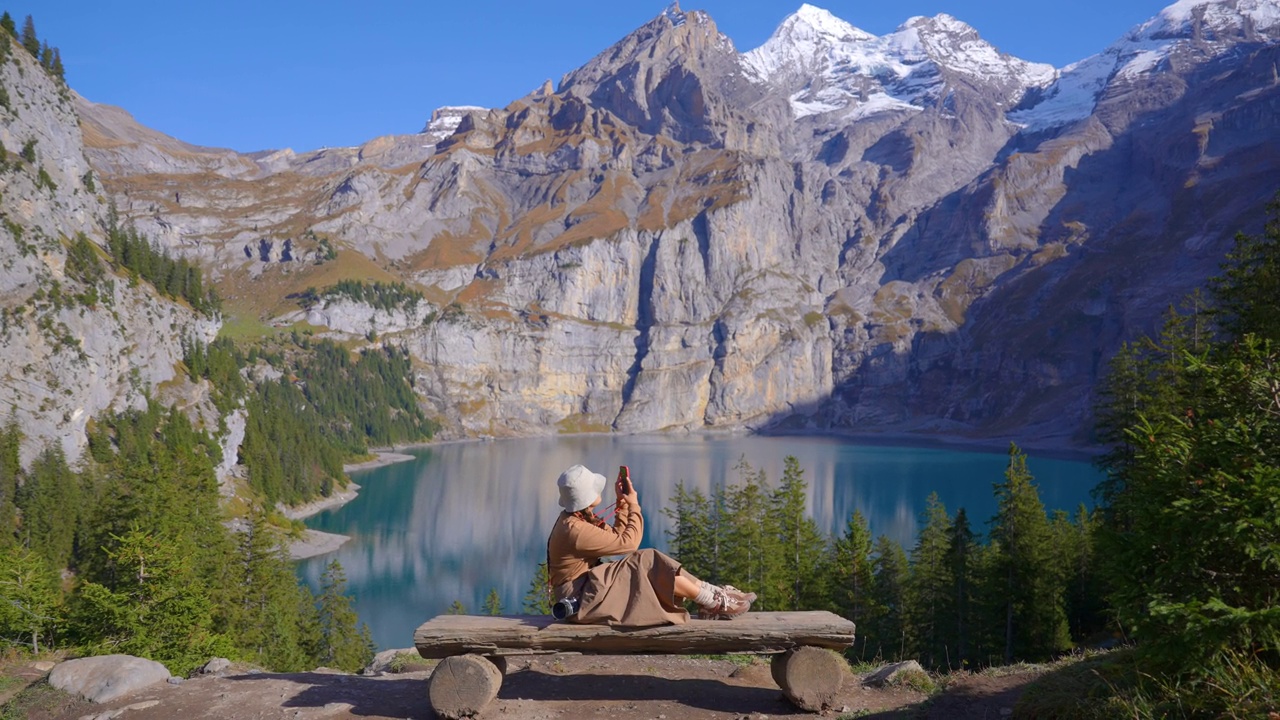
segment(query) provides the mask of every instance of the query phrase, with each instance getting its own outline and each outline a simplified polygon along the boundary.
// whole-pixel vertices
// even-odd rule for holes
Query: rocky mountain
[[[145,406],[147,393],[194,408],[202,405],[207,389],[184,382],[177,371],[184,339],[212,340],[218,329],[218,321],[197,315],[187,305],[160,297],[151,287],[114,272],[105,257],[108,199],[84,155],[82,135],[71,92],[17,44],[4,43],[9,51],[0,55],[0,98],[0,245],[0,423],[17,423],[23,435],[21,458],[27,464],[45,448],[60,447],[72,461],[84,450],[86,423],[103,411]],[[167,153],[179,146],[164,146],[152,152]]]
[[[1119,343],[1154,329],[1163,310],[1214,272],[1235,231],[1256,227],[1280,177],[1280,3],[1276,0],[1181,0],[1093,57],[1059,70],[1010,57],[950,15],[913,19],[879,38],[810,5],[801,6],[762,47],[741,54],[705,13],[672,7],[565,77],[500,109],[441,109],[420,134],[383,137],[358,147],[246,155],[189,146],[140,127],[121,111],[75,98],[88,158],[124,215],[164,246],[199,260],[216,277],[232,314],[280,323],[306,320],[340,336],[403,344],[417,360],[417,388],[459,435],[757,427],[923,432],[1084,444],[1093,388]],[[425,293],[425,305],[391,311],[334,299],[303,309],[293,298],[341,279],[401,281]]]

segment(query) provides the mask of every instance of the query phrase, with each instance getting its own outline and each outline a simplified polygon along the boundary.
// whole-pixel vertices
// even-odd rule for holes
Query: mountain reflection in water
[[[352,503],[309,519],[310,528],[352,536],[337,552],[298,563],[298,572],[315,588],[327,562],[340,560],[360,619],[369,625],[379,649],[411,647],[415,627],[460,600],[469,613],[480,613],[489,590],[497,589],[506,613],[518,613],[537,564],[544,559],[546,536],[558,513],[555,479],[566,468],[579,462],[609,478],[604,503],[613,502],[612,480],[621,464],[629,465],[646,516],[645,545],[666,549],[669,522],[663,513],[679,481],[704,493],[739,480],[738,464],[743,460],[764,472],[776,487],[787,455],[796,456],[809,484],[809,512],[822,528],[839,534],[855,508],[867,518],[873,535],[887,534],[911,550],[928,493],[936,491],[951,515],[964,506],[976,531],[983,532],[996,507],[991,485],[1002,480],[1008,456],[1001,452],[857,444],[832,438],[701,435],[673,436],[623,436],[601,435],[444,444],[412,450],[417,459],[352,474],[364,488]],[[1089,493],[1101,476],[1088,461],[1032,456],[1028,463],[1047,509],[1075,510],[1080,503],[1092,505]]]

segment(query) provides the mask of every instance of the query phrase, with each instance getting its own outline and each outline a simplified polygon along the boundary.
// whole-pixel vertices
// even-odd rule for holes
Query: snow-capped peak
[[[776,32],[775,36],[799,24],[806,26],[816,34],[846,41],[853,40],[873,40],[875,36],[855,27],[824,9],[806,3],[801,5],[797,11],[784,20]]]
[[[457,129],[466,115],[473,113],[482,113],[487,109],[477,106],[444,106],[434,110],[429,121],[420,133],[429,136],[432,142],[437,142],[452,135]]]
[[[1280,3],[1276,0],[1238,0],[1229,3],[1222,0],[1179,0],[1133,30],[1128,37],[1134,40],[1145,39],[1186,38],[1198,31],[1203,36],[1205,28],[1216,34],[1262,32],[1276,29],[1280,24]]]
[[[794,13],[783,20],[769,39],[759,48],[744,55],[745,65],[760,78],[768,78],[780,72],[793,71],[805,74],[817,71],[832,60],[832,56],[841,46],[876,41],[876,36],[857,28],[816,6],[804,4]]]
[[[1165,68],[1172,54],[1188,51],[1207,58],[1216,55],[1237,42],[1256,42],[1275,43],[1280,41],[1280,0],[1178,0],[1147,21],[1136,26],[1104,51],[1062,69],[1056,82],[1046,90],[1041,101],[1029,108],[1010,114],[1009,118],[1031,130],[1040,130],[1064,125],[1090,116],[1105,89],[1115,82],[1128,82]]]
[[[685,15],[682,11],[678,0],[674,0],[663,12],[663,15],[676,27],[683,25],[686,19]]]
[[[936,29],[937,31],[957,34],[972,33],[976,34],[976,30],[971,26],[948,14],[942,13],[935,16],[914,16],[906,20],[899,29],[910,27]]]
[[[860,110],[915,109],[938,100],[947,82],[940,69],[967,75],[979,82],[997,84],[1015,101],[1027,87],[1044,86],[1054,79],[1053,67],[1030,63],[1001,54],[968,25],[948,15],[911,18],[893,33],[880,37],[857,28],[825,10],[806,4],[786,19],[762,46],[741,56],[747,72],[762,81],[785,85],[796,92],[790,97],[794,115],[800,117],[854,107],[850,117],[859,116]]]

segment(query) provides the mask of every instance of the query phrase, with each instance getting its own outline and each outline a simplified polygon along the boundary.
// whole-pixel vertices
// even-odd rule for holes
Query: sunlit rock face
[[[234,306],[290,322],[303,318],[291,295],[343,278],[406,282],[426,295],[411,313],[321,305],[304,314],[324,331],[405,345],[417,362],[416,388],[460,436],[757,427],[910,431],[1086,444],[1093,389],[1119,343],[1154,329],[1163,310],[1214,272],[1236,229],[1257,229],[1280,170],[1280,21],[1274,0],[1182,1],[1091,57],[1059,70],[1002,54],[955,17],[912,18],[887,36],[873,36],[814,6],[801,6],[762,47],[741,54],[704,13],[669,9],[559,81],[498,109],[441,108],[419,134],[392,135],[355,147],[245,155],[187,146],[136,125],[126,115],[78,100],[89,157],[125,216],[157,240],[206,264]],[[244,250],[289,241],[292,261]],[[323,261],[317,237],[337,248],[337,260]]]
[[[7,151],[0,183],[0,425],[15,425],[21,434],[20,460],[27,466],[43,450],[61,450],[73,464],[85,450],[87,423],[102,412],[144,407],[148,395],[179,404],[212,430],[219,423],[207,396],[207,387],[187,382],[179,371],[184,340],[211,341],[219,328],[217,320],[198,316],[185,304],[158,297],[151,287],[112,272],[105,261],[107,199],[100,176],[87,160],[72,93],[16,44],[0,67],[0,83],[9,95],[9,108],[0,109],[0,140]],[[72,259],[69,250],[78,237],[86,239],[99,268],[97,275]]]

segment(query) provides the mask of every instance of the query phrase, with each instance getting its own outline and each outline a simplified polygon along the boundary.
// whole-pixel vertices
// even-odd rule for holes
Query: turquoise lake
[[[887,534],[911,549],[928,494],[936,491],[951,514],[963,506],[979,533],[996,510],[991,485],[1002,480],[1008,456],[1002,452],[860,444],[833,438],[700,435],[672,436],[612,436],[602,435],[443,444],[408,451],[417,459],[351,474],[362,487],[357,499],[307,520],[309,528],[349,535],[352,539],[334,553],[298,563],[298,573],[315,588],[328,561],[340,560],[360,619],[368,624],[379,649],[411,647],[415,628],[459,600],[470,612],[479,613],[490,589],[498,590],[505,612],[519,612],[537,564],[544,558],[546,537],[558,512],[555,480],[564,469],[578,462],[612,479],[621,463],[629,466],[646,516],[646,545],[666,550],[669,524],[663,513],[679,480],[704,492],[737,480],[740,459],[767,472],[770,482],[778,482],[786,455],[796,456],[810,485],[809,512],[822,528],[840,533],[855,508],[867,518],[873,535]],[[1074,511],[1082,502],[1092,506],[1090,492],[1102,476],[1088,461],[1030,455],[1028,462],[1046,508]],[[613,501],[611,482],[604,503]]]

